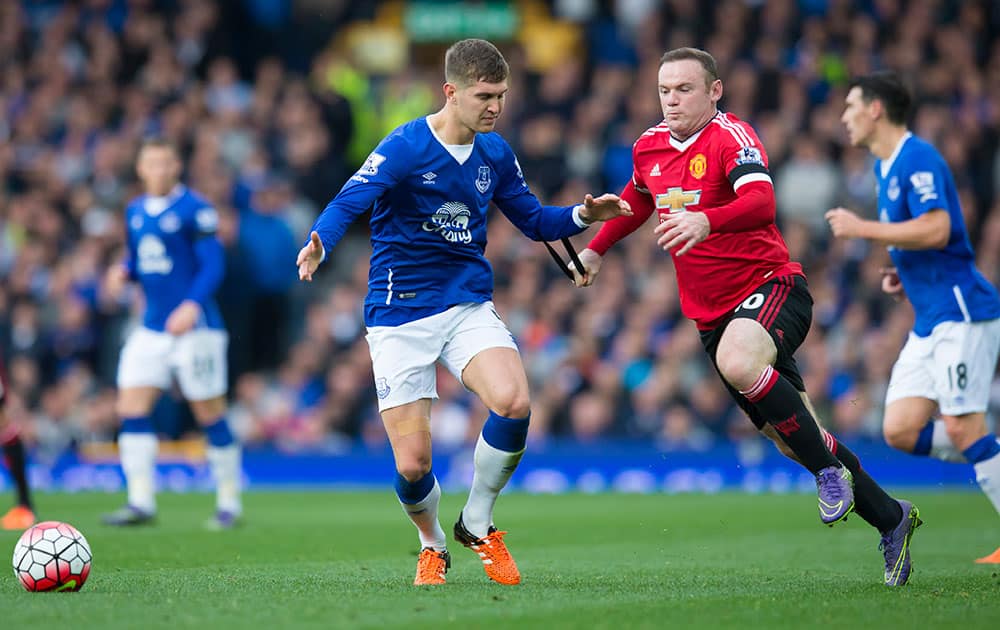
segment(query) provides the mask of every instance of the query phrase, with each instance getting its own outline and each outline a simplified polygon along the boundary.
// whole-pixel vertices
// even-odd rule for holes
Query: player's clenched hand
[[[590,286],[593,282],[600,270],[603,259],[601,255],[588,248],[581,251],[578,256],[584,268],[584,273],[581,275],[574,265],[570,264],[569,266],[573,273],[574,277],[574,284],[578,287],[583,287]]]
[[[895,267],[882,267],[879,270],[882,275],[881,287],[883,291],[897,301],[902,301],[905,297],[903,286]]]
[[[297,257],[296,263],[298,267],[299,276],[300,280],[308,281],[312,281],[312,276],[322,261],[324,254],[324,248],[317,232],[313,230],[310,235],[310,241],[300,251]]]
[[[659,235],[657,242],[665,251],[672,251],[675,247],[682,246],[674,255],[682,256],[697,244],[703,241],[710,235],[710,224],[708,218],[703,212],[689,211],[682,211],[666,214],[660,214],[661,222],[654,230],[654,234]]]
[[[105,277],[104,289],[108,297],[113,300],[118,300],[122,294],[128,279],[128,271],[122,264],[113,264],[107,271]]]
[[[170,314],[166,322],[165,328],[168,333],[174,336],[179,336],[191,330],[195,325],[201,313],[201,308],[199,304],[191,300],[184,300]]]
[[[581,218],[589,223],[609,220],[619,216],[632,216],[632,211],[629,203],[617,195],[610,193],[606,193],[596,198],[589,194],[585,196],[584,202],[579,212]]]
[[[847,209],[841,207],[837,207],[830,210],[824,215],[830,226],[831,230],[835,237],[842,238],[856,238],[861,236],[861,227],[862,219],[853,212]]]

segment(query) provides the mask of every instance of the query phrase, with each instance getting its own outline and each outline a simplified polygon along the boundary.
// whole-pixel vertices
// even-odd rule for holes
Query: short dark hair
[[[500,51],[491,43],[482,39],[466,39],[455,43],[447,51],[445,57],[445,77],[448,82],[460,86],[466,86],[482,81],[489,83],[499,83],[507,79],[510,73],[509,66]]]
[[[891,71],[881,71],[857,77],[850,82],[849,89],[856,87],[860,88],[863,101],[870,103],[876,100],[880,101],[885,109],[890,122],[899,125],[906,124],[912,102],[911,93],[899,75]]]
[[[660,60],[660,66],[666,63],[684,60],[694,60],[701,64],[705,73],[706,81],[706,85],[711,85],[715,81],[720,79],[717,67],[716,61],[712,55],[706,51],[700,49],[689,47],[684,47],[671,50],[663,54]]]
[[[138,152],[140,153],[147,148],[159,148],[168,149],[174,153],[175,157],[180,157],[180,152],[177,146],[172,141],[160,136],[151,136],[142,140]]]

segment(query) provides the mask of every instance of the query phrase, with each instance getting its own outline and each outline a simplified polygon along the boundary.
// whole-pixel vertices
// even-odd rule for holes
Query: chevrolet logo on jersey
[[[657,209],[668,209],[672,212],[677,212],[683,210],[689,206],[698,204],[700,200],[701,190],[688,191],[684,190],[680,187],[671,187],[664,193],[657,194],[655,200]]]

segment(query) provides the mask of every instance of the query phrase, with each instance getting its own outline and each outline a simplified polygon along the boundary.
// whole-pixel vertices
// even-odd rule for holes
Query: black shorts
[[[723,332],[731,320],[738,318],[751,318],[761,323],[773,339],[777,349],[777,356],[774,367],[780,374],[790,381],[797,390],[804,392],[805,388],[793,354],[805,339],[811,325],[813,301],[804,276],[790,275],[776,278],[760,286],[737,307],[735,311],[715,328],[700,333],[702,342],[716,370],[720,374],[716,360],[716,351]],[[767,423],[750,402],[723,378],[723,382],[730,394],[759,430]]]

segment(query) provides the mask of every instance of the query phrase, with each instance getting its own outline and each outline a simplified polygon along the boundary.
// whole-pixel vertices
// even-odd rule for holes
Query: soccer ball
[[[13,556],[13,568],[15,575],[26,590],[34,592],[53,591],[77,591],[83,586],[90,572],[92,557],[90,546],[82,534],[69,524],[55,521],[46,521],[35,525],[24,532],[15,546]]]

